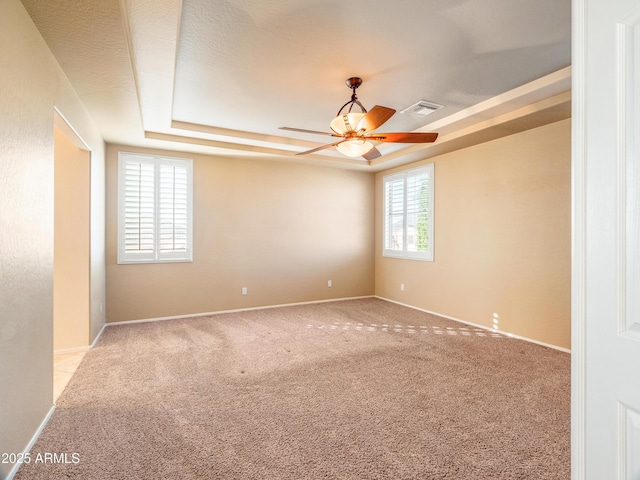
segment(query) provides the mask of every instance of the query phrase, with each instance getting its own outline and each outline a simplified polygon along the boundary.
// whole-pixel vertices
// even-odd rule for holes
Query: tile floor
[[[53,386],[54,384],[53,399],[54,403],[55,403],[73,375],[80,363],[83,357],[86,352],[81,352],[67,353],[54,355],[54,373]]]

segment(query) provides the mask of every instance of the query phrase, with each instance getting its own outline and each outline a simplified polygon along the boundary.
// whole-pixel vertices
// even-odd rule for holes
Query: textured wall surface
[[[53,95],[43,78],[56,78],[56,71],[44,44],[18,1],[3,1],[0,19],[0,64],[0,85],[3,111],[0,120],[2,139],[0,143],[0,199],[2,207],[0,221],[0,377],[0,452],[21,452],[52,405],[52,312],[53,244]],[[12,465],[0,464],[0,477],[7,474]]]
[[[74,92],[19,0],[1,0],[0,5],[0,100],[2,107],[0,118],[0,437],[0,452],[18,453],[23,451],[52,406],[53,277],[54,105],[69,120],[92,148],[92,160],[97,166],[104,161],[103,143]],[[104,263],[104,251],[97,240],[92,252],[96,266]],[[0,464],[0,478],[6,477],[14,466],[10,464]],[[104,279],[98,276],[92,286],[97,291],[104,291]],[[92,210],[104,203],[92,198]],[[92,321],[98,326],[104,320],[97,315]],[[94,220],[100,222],[103,216]]]
[[[435,164],[435,262],[426,262],[382,257],[382,173],[377,175],[376,226],[376,295],[438,313],[564,348],[570,348],[570,322],[571,248],[570,119],[431,159]],[[406,290],[399,290],[402,282]]]

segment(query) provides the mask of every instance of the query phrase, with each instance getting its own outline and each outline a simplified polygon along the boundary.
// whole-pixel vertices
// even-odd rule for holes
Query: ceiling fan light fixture
[[[336,145],[337,150],[341,153],[347,156],[352,157],[358,157],[364,155],[372,149],[374,145],[370,142],[363,139],[353,138],[342,142]]]
[[[341,114],[337,116],[331,121],[330,126],[331,130],[339,135],[343,135],[348,132],[354,131],[356,127],[360,121],[367,113],[353,113]]]
[[[349,157],[356,157],[363,156],[366,160],[370,161],[381,156],[380,152],[369,140],[376,142],[407,143],[428,143],[433,142],[438,138],[438,133],[408,132],[380,133],[371,134],[392,117],[397,110],[387,107],[376,105],[368,112],[357,98],[356,89],[362,84],[362,79],[358,77],[347,78],[346,84],[353,92],[350,100],[339,109],[337,115],[330,123],[330,128],[333,133],[329,133],[286,127],[281,127],[282,129],[297,132],[327,135],[334,137],[342,137],[342,140],[327,144],[302,152],[296,153],[296,155],[311,154],[323,150],[334,147],[342,154]],[[362,109],[360,113],[352,113],[351,110],[355,105]],[[420,105],[426,109],[426,105]]]

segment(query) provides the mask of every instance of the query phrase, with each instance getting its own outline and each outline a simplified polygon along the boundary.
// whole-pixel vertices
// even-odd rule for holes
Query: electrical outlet
[[[104,307],[103,303],[100,303],[99,305],[99,309],[100,313],[103,313],[104,311]]]
[[[247,295],[248,291],[247,287],[242,287],[242,295]]]
[[[400,286],[400,290],[403,291],[404,291],[404,283],[401,283]]]
[[[332,280],[328,280],[328,284],[327,282],[328,287],[332,287]]]

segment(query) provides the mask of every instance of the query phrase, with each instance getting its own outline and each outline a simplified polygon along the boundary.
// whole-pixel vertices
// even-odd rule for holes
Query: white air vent
[[[442,105],[437,104],[422,100],[400,111],[400,113],[407,114],[418,117],[423,117],[428,115],[443,107]]]

